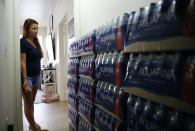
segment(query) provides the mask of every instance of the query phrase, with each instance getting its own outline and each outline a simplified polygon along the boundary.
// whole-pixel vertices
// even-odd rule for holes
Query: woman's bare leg
[[[33,104],[31,110],[32,110],[33,118],[34,116],[34,103],[38,89],[38,87],[33,87],[32,92],[32,98]],[[35,121],[35,125],[40,129],[41,128]],[[31,124],[30,123],[29,128],[32,128]]]
[[[35,122],[32,108],[34,103],[33,102],[32,95],[33,97],[32,93],[27,93],[23,88],[22,90],[22,95],[24,102],[24,112],[27,119],[30,125],[36,130],[37,127],[35,126]]]
[[[33,106],[32,110],[33,108],[33,117],[34,115],[34,103],[38,89],[38,87],[33,87],[32,92],[32,96]]]

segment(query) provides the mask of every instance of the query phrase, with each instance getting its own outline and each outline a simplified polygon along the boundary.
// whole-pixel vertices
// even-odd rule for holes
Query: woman
[[[21,47],[21,63],[22,83],[23,84],[22,91],[22,95],[24,102],[24,109],[25,115],[29,123],[29,128],[33,129],[33,131],[40,131],[41,127],[35,122],[34,115],[34,102],[37,91],[40,84],[40,61],[43,56],[43,53],[37,37],[38,31],[38,22],[32,19],[28,19],[26,20],[25,20],[23,28],[23,39],[22,37],[20,41]]]

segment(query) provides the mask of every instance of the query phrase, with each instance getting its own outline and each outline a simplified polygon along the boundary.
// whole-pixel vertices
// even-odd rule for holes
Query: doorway
[[[57,87],[57,92],[60,96],[60,101],[51,102],[45,103],[40,100],[41,96],[45,93],[40,90],[38,90],[34,105],[34,111],[35,121],[40,125],[42,129],[46,129],[54,131],[63,131],[68,130],[69,126],[68,108],[67,101],[64,101],[68,99],[67,98],[66,86],[67,82],[65,79],[66,70],[64,70],[65,64],[64,59],[66,59],[68,55],[64,55],[64,51],[65,49],[64,44],[60,44],[62,43],[66,43],[63,38],[67,36],[63,36],[65,34],[63,30],[61,31],[59,27],[63,26],[62,21],[55,32],[57,34],[59,34],[59,44],[56,45],[57,51],[58,49],[56,56],[59,55],[58,63],[56,67],[57,72],[56,73],[56,79],[58,79],[58,82],[56,83]],[[43,40],[42,38],[43,44],[43,46],[47,44],[47,42],[44,43],[44,40],[46,36],[47,38],[49,28],[45,27],[41,27],[41,23],[40,22],[39,33],[43,35]],[[23,112],[23,127],[24,131],[29,131],[29,125],[24,114],[24,109]],[[44,53],[45,57],[49,57],[49,51],[45,51]],[[48,59],[41,61],[44,63]],[[47,62],[46,64],[41,64],[47,66]],[[55,35],[57,41],[58,40],[56,36]],[[64,20],[65,19],[61,20],[64,21]],[[35,19],[37,18],[32,18]],[[21,31],[22,33],[22,28]]]

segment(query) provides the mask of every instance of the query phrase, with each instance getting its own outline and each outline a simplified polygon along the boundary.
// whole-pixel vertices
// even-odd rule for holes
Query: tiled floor
[[[58,102],[42,103],[34,104],[35,114],[35,118],[36,122],[40,125],[42,129],[48,129],[50,131],[68,131],[69,127],[68,107],[68,104],[65,102],[64,102],[56,101]],[[24,131],[29,131],[29,126],[28,121],[27,121],[23,110],[23,127]]]

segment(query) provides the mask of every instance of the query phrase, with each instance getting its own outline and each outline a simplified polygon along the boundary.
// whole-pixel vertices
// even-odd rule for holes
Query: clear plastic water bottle
[[[102,61],[101,72],[102,72],[101,75],[101,80],[104,81],[104,79],[107,83],[106,73],[107,74],[108,69],[106,68],[108,68],[106,64],[107,59],[108,57],[108,53],[104,53]]]
[[[95,37],[96,37],[96,41],[95,48],[95,53],[99,53],[99,49],[100,39],[100,27],[98,27]]]
[[[138,128],[137,125],[138,127],[138,122],[141,115],[144,109],[145,103],[145,99],[141,98],[142,97],[137,97],[133,110],[130,115],[130,119],[131,125],[129,125],[135,129],[139,129]]]
[[[107,107],[109,111],[113,111],[113,109],[115,105],[115,100],[114,102],[115,98],[114,89],[114,85],[112,84],[110,84],[108,90],[108,99],[107,100],[109,104],[107,104]]]
[[[119,117],[119,112],[120,108],[119,110],[120,106],[120,102],[119,104],[120,97],[119,90],[120,92],[120,87],[116,85],[114,87],[115,101],[115,105],[114,110],[111,111],[115,113],[114,114],[118,117]]]
[[[139,15],[137,17],[137,25],[136,30],[139,30],[141,25],[142,25],[144,21],[144,17],[146,16],[146,9],[142,7],[142,8],[139,9]],[[141,31],[141,30],[140,29],[140,31]]]
[[[132,73],[134,69],[134,63],[136,59],[136,55],[132,53],[131,53],[129,57],[129,58],[126,71],[126,75],[124,81],[124,86],[127,87],[131,87],[132,85],[131,86]]]
[[[103,106],[104,94],[103,95],[105,84],[105,82],[102,82],[100,86],[100,90],[101,94],[100,92],[100,96],[99,100],[100,98],[100,103],[98,103],[102,106]]]
[[[96,53],[95,47],[96,43],[96,37],[97,29],[93,29],[93,31],[90,37],[89,44],[89,50],[95,53]]]
[[[94,98],[95,100],[94,96],[95,98],[95,88],[96,90],[94,83],[93,79],[92,81],[91,79],[90,86],[90,90],[89,97],[90,95],[89,99],[93,104],[94,102]]]
[[[128,97],[128,93],[125,92],[123,87],[120,87],[119,94],[120,98],[119,99],[119,113],[118,118],[119,116],[120,120],[127,121],[127,103],[126,105]]]
[[[100,97],[101,89],[100,91],[101,87],[100,89],[101,82],[99,80],[96,87],[96,93],[95,100],[95,104],[99,104],[100,102]]]
[[[83,65],[83,60],[81,58],[79,65],[79,74],[82,75]]]
[[[96,72],[97,70],[96,80],[100,80],[101,78],[101,73],[100,68],[102,63],[103,55],[104,54],[100,54],[98,61],[97,67],[96,70],[97,68]]]
[[[95,61],[95,79],[97,79],[98,73],[98,62],[100,55],[101,54],[97,54]]]
[[[113,50],[112,45],[113,41],[117,40],[114,38],[116,38],[114,32],[112,32],[112,27],[114,22],[113,18],[112,20],[108,25],[108,27],[106,33],[106,41],[105,39],[106,45],[106,51],[109,51]]]
[[[187,122],[185,130],[188,131],[194,131],[195,129],[195,118],[191,118],[189,117]]]
[[[153,128],[152,121],[152,115],[154,114],[155,110],[155,103],[149,100],[147,100],[147,102],[144,108],[143,113],[141,113],[139,119],[137,123],[136,129],[137,131],[141,131],[145,130],[148,131],[152,129]]]
[[[86,56],[85,59],[85,63],[84,72],[84,76],[88,76],[88,56]]]
[[[95,76],[95,56],[91,56],[91,76],[94,80]]]
[[[104,97],[104,98],[102,102],[103,104],[103,108],[104,106],[107,110],[108,108],[108,94],[109,84],[107,82],[104,87],[104,91],[103,89],[104,93],[103,91]]]
[[[118,59],[118,63],[117,64],[119,65],[115,65],[117,66],[115,67],[119,69],[118,75],[116,71],[116,75],[115,79],[118,79],[120,81],[115,81],[116,83],[116,85],[120,86],[124,86],[124,82],[127,66],[128,58],[126,54],[125,55],[124,51],[121,51]]]
[[[109,38],[108,33],[109,27],[109,23],[106,23],[105,27],[102,34],[101,43],[101,52],[103,52],[107,51],[108,47],[108,36]]]
[[[122,17],[121,16],[118,23],[117,38],[117,50],[119,51],[123,49],[124,44],[126,36],[127,28],[128,20],[130,15],[128,13],[124,13]]]
[[[127,38],[126,36],[127,42],[131,41],[133,34],[132,33],[134,29],[136,26],[135,20],[136,18],[136,12],[134,11],[132,11],[129,18],[128,22],[127,31],[127,36],[126,34]]]
[[[168,130],[167,127],[168,129],[167,124],[169,123],[167,123],[169,115],[169,110],[171,110],[167,107],[161,104],[159,105],[158,105],[155,112],[152,117],[153,117],[152,123],[153,127],[151,130],[152,131],[160,130],[164,130],[166,131]]]
[[[104,66],[104,59],[106,59],[107,54],[105,53],[101,55],[103,56],[98,59],[101,60],[99,66],[99,72],[98,76],[100,81],[104,81],[102,80],[104,73],[105,69],[104,68],[105,64]]]
[[[113,69],[112,64],[113,52],[109,52],[106,62],[107,72],[105,75],[105,77],[107,80],[107,82],[111,83],[112,81],[112,77],[114,73],[114,67]]]
[[[86,76],[90,76],[89,75],[90,68],[89,70],[90,66],[90,56],[88,56],[86,58],[87,62],[87,66],[86,70],[87,68],[86,72]]]
[[[141,86],[142,88],[143,80],[141,75],[140,77],[140,69],[142,69],[145,58],[145,57],[141,52],[136,58],[136,59],[133,66],[134,70],[133,68],[132,77],[133,81],[132,85],[137,86],[135,87],[140,87]]]
[[[167,131],[184,131],[185,127],[185,124],[184,124],[186,120],[185,116],[184,115],[181,111],[176,110],[172,112],[169,119],[168,129],[170,129]]]
[[[79,75],[79,60],[78,57],[75,61],[76,67],[76,74],[74,75]]]
[[[113,55],[112,62],[112,68],[114,69],[114,73],[112,77],[111,75],[112,79],[112,83],[116,83],[115,82],[116,68],[116,65],[118,61],[119,55],[119,54],[116,50]]]
[[[102,25],[100,33],[99,47],[99,51],[102,52],[104,51],[103,47],[104,49],[103,44],[103,39],[105,38],[103,38],[105,34],[106,26],[107,25]]]
[[[135,105],[136,100],[136,96],[135,96],[131,94],[130,93],[127,101],[128,114],[127,112],[127,131],[134,131],[135,126],[134,123],[133,119],[131,119],[132,117],[131,113],[132,114],[134,114],[133,110]]]

